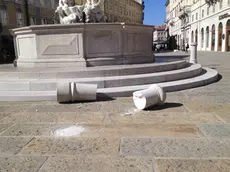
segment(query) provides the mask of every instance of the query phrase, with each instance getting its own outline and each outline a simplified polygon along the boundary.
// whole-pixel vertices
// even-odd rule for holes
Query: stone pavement
[[[161,107],[150,108],[146,111],[140,111],[136,110],[131,98],[120,98],[116,100],[73,104],[58,104],[55,102],[0,102],[0,172],[62,172],[66,171],[71,172],[86,172],[90,171],[109,172],[209,172],[230,172],[230,166],[230,54],[224,53],[213,53],[203,52],[199,54],[199,62],[205,66],[216,68],[223,77],[219,82],[203,87],[172,93],[168,93],[167,103]],[[180,56],[178,51],[177,53],[163,53],[157,55],[161,56]]]

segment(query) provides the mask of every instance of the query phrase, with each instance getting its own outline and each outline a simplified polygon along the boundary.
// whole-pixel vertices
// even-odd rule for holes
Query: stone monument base
[[[152,26],[114,23],[77,23],[79,24],[61,25],[44,25],[32,26],[14,29],[12,31],[14,38],[17,56],[16,61],[18,67],[80,67],[94,66],[128,64],[146,63],[153,62],[154,60],[152,49]]]

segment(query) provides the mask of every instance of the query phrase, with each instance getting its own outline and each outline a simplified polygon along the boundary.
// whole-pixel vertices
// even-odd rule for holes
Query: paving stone
[[[228,112],[216,112],[215,114],[222,120],[227,123],[230,123],[230,113]]]
[[[91,124],[101,124],[104,118],[104,116],[102,113],[98,112],[79,113],[71,112],[53,112],[24,112],[22,113],[17,113],[9,116],[5,118],[0,122],[3,123],[46,123],[50,124],[55,123],[66,123]]]
[[[0,106],[0,113],[13,113],[22,112],[28,109],[28,106],[20,105],[8,105],[11,103],[7,103],[7,105],[4,105]]]
[[[152,162],[150,159],[140,158],[133,158],[105,157],[63,157],[59,156],[57,157],[53,157],[49,158],[49,159],[39,171],[40,172],[61,172],[65,171],[72,172],[84,172],[88,171],[97,172],[150,172],[154,172],[153,169]]]
[[[82,136],[91,137],[108,137],[112,136],[115,137],[136,136],[187,136],[199,136],[199,131],[196,125],[179,125],[167,124],[169,125],[161,124],[157,124],[151,125],[153,124],[137,125],[132,125],[127,124],[123,125],[110,125],[100,126],[96,127],[97,126],[90,127],[85,129],[90,131],[89,132],[83,133]]]
[[[6,157],[0,157],[0,171],[3,172],[37,172],[42,165],[47,159],[47,157],[32,157],[26,156],[28,157],[20,156],[10,156]]]
[[[194,113],[182,112],[184,113],[176,112],[165,112],[145,111],[134,111],[129,113],[120,115],[121,114],[116,114],[110,113],[112,114],[107,114],[104,123],[109,124],[192,124],[211,123],[221,123],[222,121],[216,117],[216,115],[212,113]]]
[[[4,136],[56,136],[79,136],[84,130],[85,129],[81,126],[77,126],[73,124],[72,125],[70,124],[16,124],[2,133],[1,135]]]
[[[230,106],[230,104],[205,104],[203,100],[203,102],[201,101],[186,101],[185,103],[184,101],[184,106],[189,110],[192,112],[207,112],[205,113],[210,112],[229,112]]]
[[[0,156],[9,155],[14,155],[18,153],[19,153],[19,151],[33,138],[25,137],[0,137]]]
[[[10,113],[0,112],[0,124],[2,120],[6,117],[12,115],[12,113]]]
[[[96,102],[92,103],[82,103],[64,104],[46,104],[42,105],[40,104],[32,106],[25,110],[27,112],[72,112],[79,113],[92,112],[99,111],[101,107],[101,106],[100,102]]]
[[[36,138],[31,141],[21,152],[21,154],[33,154],[58,155],[110,155],[116,155],[118,154],[119,144],[120,140],[116,138],[83,138],[70,137],[66,138]]]
[[[11,124],[0,124],[0,133],[4,131],[11,126],[13,125]]]
[[[185,158],[209,158],[230,157],[230,140],[209,139],[203,138],[200,139],[196,138],[166,138],[156,137],[154,138],[123,138],[121,143],[120,152],[121,155],[130,156],[149,156],[162,157]]]
[[[188,160],[178,160],[172,159],[170,160],[156,160],[156,166],[159,172],[229,172],[230,170],[230,160]]]
[[[203,134],[207,137],[224,138],[230,138],[230,124],[202,124],[204,125],[200,125],[200,129]]]

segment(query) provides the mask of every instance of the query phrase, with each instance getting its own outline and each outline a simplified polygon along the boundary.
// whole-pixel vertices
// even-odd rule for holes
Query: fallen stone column
[[[62,102],[70,102],[72,100],[71,89],[71,82],[61,82],[57,84],[57,100],[59,103]]]
[[[96,100],[97,96],[97,85],[93,84],[81,84],[73,82],[71,84],[71,91],[72,99],[73,103],[75,101],[92,100]]]
[[[166,94],[162,88],[159,85],[155,84],[153,85],[152,85],[147,89],[139,91],[134,92],[133,95],[133,99],[134,103],[137,108],[138,109],[143,110],[151,106],[158,105],[163,105],[166,99]]]
[[[91,84],[81,84],[73,82],[62,82],[57,84],[57,101],[60,102],[68,102],[83,101],[96,100],[97,98],[97,85]]]

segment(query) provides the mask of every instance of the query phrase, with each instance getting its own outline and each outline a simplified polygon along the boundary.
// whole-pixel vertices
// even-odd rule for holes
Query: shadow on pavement
[[[159,105],[150,107],[146,109],[147,111],[154,110],[162,110],[171,108],[175,108],[183,106],[183,104],[179,103],[166,103],[163,105]]]

